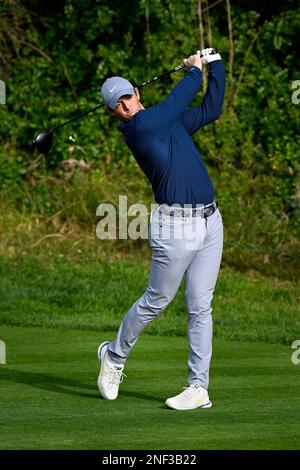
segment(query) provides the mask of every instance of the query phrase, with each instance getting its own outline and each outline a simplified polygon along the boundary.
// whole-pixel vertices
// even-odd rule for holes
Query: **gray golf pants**
[[[189,347],[188,368],[189,372],[188,381],[189,385],[197,383],[207,389],[209,381],[209,370],[212,351],[212,309],[211,304],[221,261],[223,245],[223,226],[222,219],[219,209],[207,218],[197,214],[195,216],[169,215],[160,212],[162,206],[170,207],[164,204],[151,212],[149,227],[149,242],[152,252],[150,276],[148,287],[144,293],[131,307],[121,323],[116,339],[109,344],[109,353],[112,359],[119,363],[124,363],[129,355],[131,350],[142,331],[152,320],[162,313],[174,298],[185,273],[186,277],[185,295],[188,314],[188,335]]]

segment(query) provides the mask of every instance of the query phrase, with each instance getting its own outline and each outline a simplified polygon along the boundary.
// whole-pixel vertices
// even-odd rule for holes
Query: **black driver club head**
[[[34,139],[33,144],[39,151],[46,155],[50,150],[52,145],[53,129],[49,129],[41,133]]]

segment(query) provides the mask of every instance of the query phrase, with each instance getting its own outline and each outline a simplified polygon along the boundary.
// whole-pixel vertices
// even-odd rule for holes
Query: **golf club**
[[[33,142],[34,147],[35,147],[41,152],[46,155],[50,150],[52,146],[53,134],[57,129],[61,128],[74,121],[79,119],[88,114],[95,111],[100,108],[106,105],[102,103],[87,111],[79,114],[65,122],[55,127],[47,129],[36,136]],[[167,75],[180,70],[186,67],[186,64],[181,64],[168,71],[165,72],[158,76],[156,76],[149,80],[142,83],[142,84],[137,87],[141,88],[150,84],[166,76]],[[214,54],[218,53],[218,50],[214,48],[209,54]],[[200,55],[201,58],[204,55]]]

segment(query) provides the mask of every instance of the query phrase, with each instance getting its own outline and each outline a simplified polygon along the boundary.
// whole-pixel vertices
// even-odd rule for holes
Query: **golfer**
[[[152,253],[149,283],[144,293],[131,307],[121,323],[117,336],[113,341],[100,344],[98,351],[100,366],[98,385],[100,393],[105,399],[112,400],[117,398],[120,384],[124,377],[124,366],[132,348],[145,327],[165,310],[175,296],[185,274],[186,281],[185,294],[188,317],[188,336],[189,348],[187,385],[182,392],[167,399],[165,403],[167,407],[179,410],[187,410],[199,407],[208,408],[212,406],[208,393],[210,363],[212,352],[212,309],[211,304],[220,266],[223,246],[223,225],[221,215],[214,197],[214,188],[204,163],[190,136],[203,127],[216,120],[220,116],[225,92],[225,71],[220,55],[210,48],[199,51],[182,62],[190,69],[164,100],[155,106],[145,109],[140,100],[139,92],[126,78],[112,77],[105,81],[101,88],[102,98],[109,110],[122,120],[120,129],[128,146],[151,184],[158,207],[151,212],[149,227],[149,243]],[[208,66],[208,86],[202,101],[198,106],[189,108],[201,87],[203,64]]]

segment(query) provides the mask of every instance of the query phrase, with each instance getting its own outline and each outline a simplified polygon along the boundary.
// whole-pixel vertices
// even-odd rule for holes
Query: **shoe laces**
[[[193,384],[187,387],[183,387],[184,391],[183,390],[182,394],[187,397],[192,397],[198,394],[199,394],[200,390],[200,385],[198,384]]]
[[[116,366],[110,366],[109,373],[109,385],[113,386],[114,385],[118,385],[122,383],[125,376],[126,377],[128,376],[122,372],[123,368],[124,367]]]

